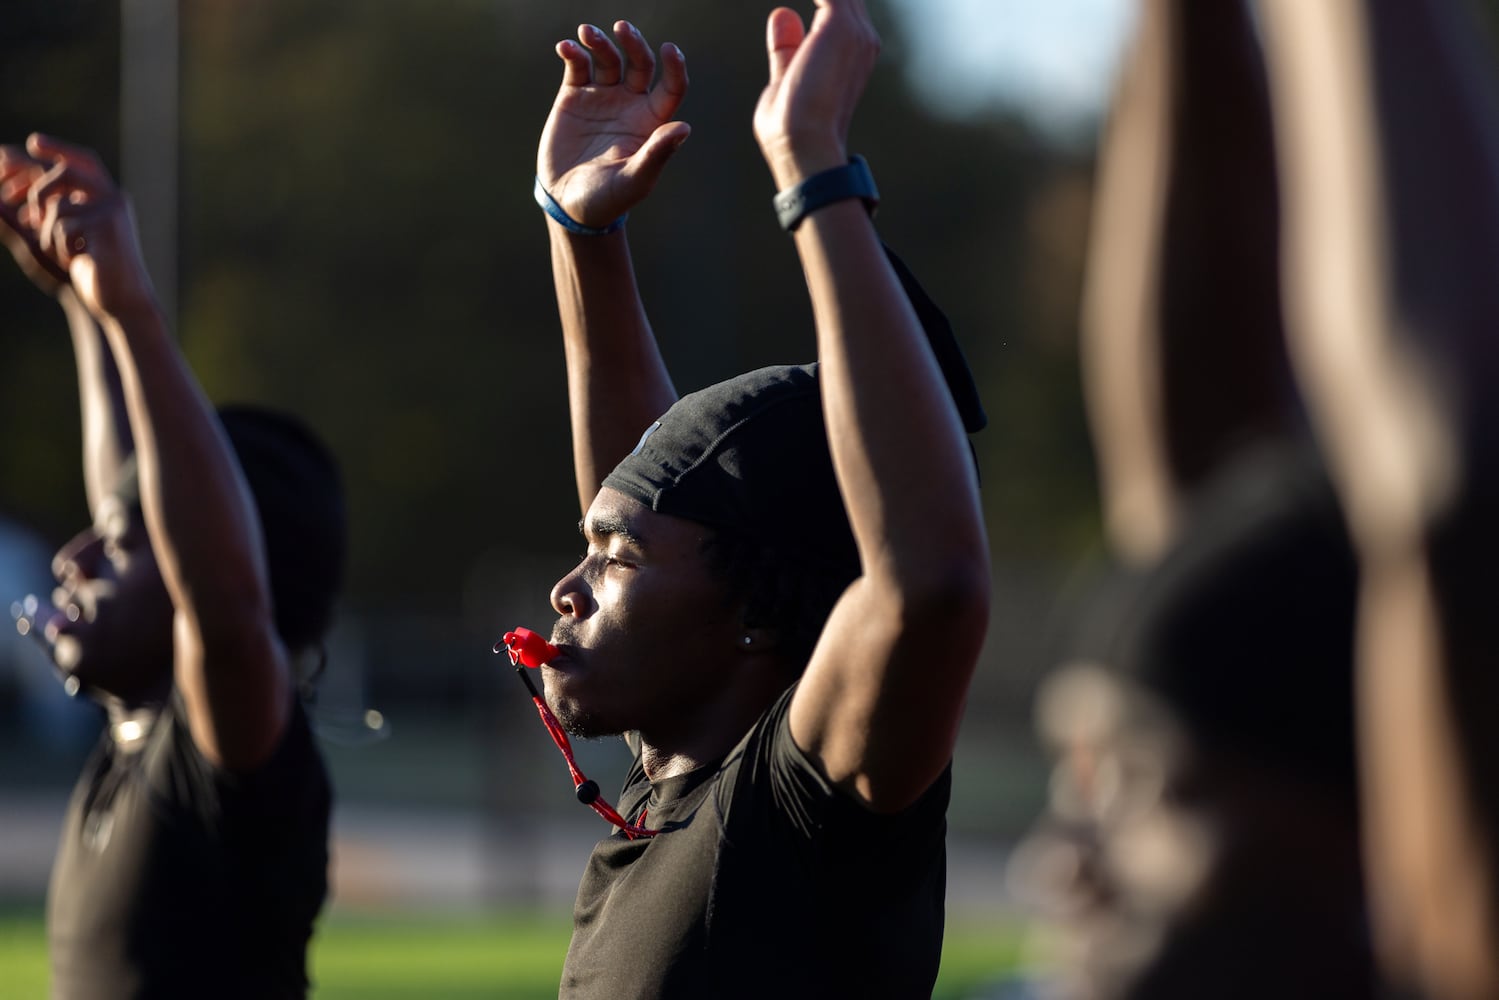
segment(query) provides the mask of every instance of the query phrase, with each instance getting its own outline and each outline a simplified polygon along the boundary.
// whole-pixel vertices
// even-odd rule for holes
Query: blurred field
[[[566,913],[516,914],[489,917],[332,915],[324,922],[314,947],[311,972],[317,985],[312,995],[320,1000],[537,1000],[556,997],[558,971],[567,945],[569,921]],[[949,926],[941,973],[933,995],[936,1000],[968,1000],[1015,970],[1020,932],[1014,926],[961,924]],[[34,1000],[47,996],[47,970],[42,915],[36,908],[0,912],[0,1000]]]

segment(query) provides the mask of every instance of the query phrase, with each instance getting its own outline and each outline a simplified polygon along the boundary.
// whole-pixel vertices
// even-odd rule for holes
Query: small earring
[[[742,643],[745,647],[752,645],[752,637],[747,634],[742,637]]]

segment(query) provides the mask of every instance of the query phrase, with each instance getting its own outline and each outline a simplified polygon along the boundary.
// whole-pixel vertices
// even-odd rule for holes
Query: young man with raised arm
[[[656,57],[632,24],[616,22],[613,39],[590,24],[556,47],[565,75],[538,151],[537,197],[547,212],[567,364],[576,471],[587,554],[553,589],[555,657],[542,668],[546,701],[573,734],[639,733],[639,751],[619,803],[628,824],[596,846],[580,886],[562,996],[928,996],[938,967],[943,926],[945,813],[957,725],[988,622],[988,552],[965,427],[931,342],[869,219],[873,180],[846,147],[847,129],[880,47],[861,0],[820,0],[810,26],[784,7],[767,19],[768,77],[753,123],[807,279],[816,327],[816,364],[759,369],[677,399],[636,290],[622,218],[643,201],[690,129],[673,118],[688,88],[684,56],[670,44]]]

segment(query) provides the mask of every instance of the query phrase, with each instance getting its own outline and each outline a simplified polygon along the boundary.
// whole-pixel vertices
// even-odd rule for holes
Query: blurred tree
[[[606,22],[604,4],[575,3],[541,14],[532,5],[357,3],[196,4],[185,23],[184,341],[213,393],[276,398],[311,417],[333,437],[349,466],[356,502],[356,581],[365,594],[408,598],[414,586],[438,602],[483,543],[546,550],[573,544],[561,371],[541,216],[528,197],[535,141],[561,71],[550,46],[583,19]],[[1046,547],[1086,532],[1087,455],[1072,386],[1071,301],[1081,237],[1082,165],[1055,175],[1056,157],[1017,122],[942,123],[911,102],[896,71],[880,77],[856,126],[858,145],[870,155],[887,196],[881,223],[951,312],[988,390],[996,428],[979,440],[992,478],[998,540]],[[659,0],[638,17],[648,38],[677,41],[689,55],[693,87],[684,113],[696,131],[658,193],[630,222],[645,295],[683,390],[749,366],[811,353],[807,311],[794,257],[765,207],[772,190],[747,126],[763,75],[762,11]],[[512,489],[505,472],[521,459],[537,463],[536,489]],[[1053,273],[1028,264],[1034,240],[1059,260]]]
[[[587,19],[604,25],[628,13],[655,44],[672,39],[686,51],[693,85],[683,112],[695,131],[653,198],[629,223],[644,294],[681,391],[755,365],[811,357],[809,310],[795,255],[768,207],[773,190],[749,129],[764,70],[762,7],[648,0],[625,6],[582,0],[543,5],[514,0],[197,2],[183,7],[180,328],[185,350],[215,400],[256,399],[297,411],[323,431],[343,458],[352,504],[351,606],[377,615],[397,606],[447,620],[470,605],[477,632],[545,616],[546,588],[577,553],[561,359],[542,216],[530,198],[535,144],[561,73],[551,46]],[[1075,371],[1075,307],[1089,187],[1089,151],[1052,148],[1018,115],[952,122],[913,100],[900,69],[904,48],[895,20],[884,17],[885,59],[856,120],[853,146],[869,157],[884,196],[880,227],[950,314],[984,391],[993,423],[977,438],[993,541],[1002,562],[1047,570],[1091,549],[1097,536],[1093,478]],[[0,373],[0,419],[23,432],[2,457],[7,499],[58,537],[82,517],[76,470],[76,417],[60,319],[9,270],[0,268],[9,360]],[[118,23],[110,2],[11,0],[19,9],[0,45],[7,86],[0,115],[11,137],[41,126],[113,152]],[[488,594],[529,592],[517,608],[495,607]]]

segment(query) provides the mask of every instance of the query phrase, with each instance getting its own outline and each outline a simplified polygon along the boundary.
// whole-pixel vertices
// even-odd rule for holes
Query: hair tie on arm
[[[589,226],[572,219],[547,191],[538,175],[535,180],[534,193],[535,200],[545,213],[570,233],[585,236],[600,236],[615,232],[625,224],[628,214],[626,213],[604,227]]]

